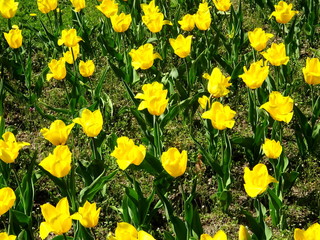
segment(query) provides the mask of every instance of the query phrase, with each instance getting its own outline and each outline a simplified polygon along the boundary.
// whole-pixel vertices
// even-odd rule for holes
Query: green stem
[[[16,183],[17,184],[19,189],[19,193],[23,206],[24,213],[26,214],[26,207],[25,200],[22,193],[22,188],[20,184],[20,181],[19,181],[15,170],[12,164],[11,163],[12,168],[11,168],[13,172]]]
[[[64,239],[65,240],[67,240],[67,237],[65,233],[63,233]]]
[[[160,159],[162,147],[161,149],[160,133],[160,130],[158,121],[157,116],[153,115],[153,120],[154,136],[154,140],[155,154],[158,159]]]
[[[182,59],[184,60],[186,68],[186,76],[187,82],[188,96],[190,91],[190,90],[192,86],[191,85],[189,75],[189,71],[187,62],[186,58]]]

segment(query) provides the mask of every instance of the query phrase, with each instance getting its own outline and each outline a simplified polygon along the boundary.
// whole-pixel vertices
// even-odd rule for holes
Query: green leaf
[[[13,219],[14,222],[24,227],[30,226],[28,225],[31,224],[31,218],[32,217],[28,216],[22,212],[15,210],[11,209],[11,211]]]

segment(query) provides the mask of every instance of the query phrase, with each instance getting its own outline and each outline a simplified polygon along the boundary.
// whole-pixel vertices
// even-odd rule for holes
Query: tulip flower
[[[65,61],[69,64],[73,64],[74,62],[77,58],[80,52],[80,46],[78,43],[75,47],[69,48],[69,50],[64,53],[63,52],[63,57]]]
[[[112,25],[113,28],[115,32],[123,32],[127,31],[132,21],[132,19],[131,14],[125,15],[127,14],[122,13],[119,15],[116,14],[110,17]]]
[[[263,52],[261,53],[265,59],[269,61],[272,65],[276,66],[285,65],[288,63],[289,59],[290,58],[286,55],[286,51],[284,43],[276,44],[277,43],[272,43],[271,48],[270,48],[265,52]]]
[[[209,7],[207,2],[204,1],[203,3],[200,3],[197,13],[194,16],[195,23],[198,29],[204,31],[209,29],[211,22],[210,7]]]
[[[175,178],[179,176],[183,175],[186,170],[187,164],[187,151],[183,150],[181,154],[177,148],[169,148],[168,151],[162,153],[161,158],[161,162],[163,167],[169,175],[170,175]]]
[[[271,140],[267,138],[266,137],[264,144],[262,146],[263,151],[265,155],[269,158],[274,159],[276,159],[281,155],[282,151],[282,147],[280,141]]]
[[[76,29],[72,29],[66,30],[66,29],[62,31],[62,36],[58,41],[58,45],[60,46],[64,44],[65,46],[70,47],[75,47],[82,39],[81,37],[77,36],[77,32]]]
[[[186,14],[188,15],[183,16],[183,18],[179,21],[177,22],[181,25],[181,29],[187,31],[192,31],[194,29],[195,25],[194,15]]]
[[[146,154],[146,147],[142,145],[138,146],[134,144],[133,140],[128,138],[124,136],[117,139],[117,145],[111,155],[117,159],[117,163],[119,167],[121,170],[125,170],[130,164],[140,165],[144,159]]]
[[[227,236],[225,232],[223,230],[219,230],[212,238],[211,236],[207,234],[203,234],[200,236],[200,240],[227,240]]]
[[[246,227],[242,225],[240,225],[239,232],[239,240],[251,240],[251,238]]]
[[[95,137],[101,132],[103,124],[103,118],[101,113],[99,109],[93,112],[92,112],[88,109],[84,109],[81,114],[81,117],[79,118],[75,118],[73,121],[73,122],[81,125],[83,129],[83,130],[88,137]]]
[[[76,12],[80,12],[82,9],[86,7],[86,3],[85,0],[70,0],[73,6],[74,7]]]
[[[292,18],[294,15],[300,13],[297,11],[293,11],[292,8],[293,7],[292,4],[287,4],[286,2],[282,1],[281,1],[277,4],[279,5],[274,5],[275,9],[274,13],[273,11],[270,17],[274,16],[275,17],[277,22],[280,23],[285,24],[289,22]]]
[[[306,66],[302,69],[304,77],[305,82],[311,85],[315,85],[320,84],[320,62],[318,58],[307,58],[306,62]]]
[[[0,13],[2,17],[9,19],[15,16],[16,12],[18,8],[19,3],[18,2],[14,2],[14,0],[0,0]]]
[[[81,60],[79,64],[79,68],[80,74],[84,77],[88,77],[92,76],[95,70],[95,66],[93,61],[91,60],[89,60],[85,62]]]
[[[220,11],[228,11],[230,9],[231,5],[231,1],[229,0],[213,0],[213,2],[216,8]]]
[[[210,119],[213,127],[216,129],[221,130],[225,130],[223,129],[229,128],[231,129],[234,125],[235,124],[235,120],[233,119],[236,113],[235,111],[231,110],[229,106],[224,106],[219,102],[214,102],[209,110],[203,113],[201,117],[205,119]]]
[[[255,166],[254,167],[252,171],[247,167],[245,168],[244,175],[244,180],[245,182],[244,187],[246,192],[250,197],[254,198],[258,195],[264,193],[267,189],[268,185],[273,182],[277,184],[277,180],[268,174],[268,171],[266,165],[260,163]]]
[[[208,73],[203,74],[203,78],[207,79],[209,80],[208,85],[208,91],[213,97],[217,98],[222,97],[228,94],[229,92],[230,91],[226,88],[232,85],[229,83],[229,79],[230,81],[231,77],[226,77],[224,76],[219,68],[214,68],[210,76]]]
[[[1,233],[0,234],[0,239],[3,240],[15,240],[16,238],[16,236],[14,235],[9,235],[5,232]]]
[[[96,209],[96,203],[90,204],[87,200],[83,206],[84,207],[79,207],[79,208],[78,212],[72,215],[71,218],[75,220],[79,220],[81,225],[85,227],[86,228],[90,228],[94,227],[98,224],[99,216],[101,208]]]
[[[7,132],[2,135],[2,139],[0,139],[0,159],[6,163],[13,163],[18,156],[19,152],[19,150],[25,146],[30,145],[29,143],[25,142],[17,142],[15,137],[13,133],[9,132]]]
[[[295,229],[294,234],[294,240],[319,240],[320,232],[320,224],[316,223],[312,224],[307,230],[303,230],[298,228]]]
[[[113,237],[111,237],[111,239],[122,240],[145,240],[155,240],[151,235],[144,231],[143,230],[137,231],[135,227],[130,224],[125,222],[120,222],[122,223],[117,223],[117,227],[115,231],[115,238]]]
[[[56,9],[58,5],[58,0],[37,0],[38,5],[38,9],[43,13],[46,14]]]
[[[49,129],[45,128],[42,128],[40,132],[44,137],[46,140],[50,141],[53,145],[57,146],[58,145],[65,145],[65,144],[72,129],[74,125],[74,123],[71,124],[66,126],[64,122],[60,120],[56,120],[52,123],[51,124]]]
[[[65,176],[70,172],[71,168],[71,158],[72,154],[69,149],[68,146],[64,145],[59,145],[57,146],[56,146],[52,155],[50,152],[49,156],[42,160],[39,164],[42,167],[47,171],[51,173],[54,177],[61,178]]]
[[[201,108],[205,110],[208,104],[210,107],[210,99],[205,95],[202,96],[202,97],[198,99],[198,103],[200,104]]]
[[[263,61],[264,60],[261,60],[257,62],[251,64],[249,69],[248,71],[245,65],[244,68],[244,74],[238,76],[241,78],[250,89],[255,89],[260,87],[266,79],[268,77],[269,71],[269,66],[264,66]]]
[[[180,58],[184,58],[188,56],[190,53],[191,49],[192,35],[190,35],[185,38],[183,35],[179,34],[177,38],[176,39],[170,38],[169,40],[170,44],[174,50],[174,53],[180,57]]]
[[[143,99],[138,108],[138,110],[142,110],[147,108],[149,113],[152,115],[160,116],[165,110],[167,106],[169,100],[165,97],[167,97],[167,90],[163,90],[163,84],[156,82],[151,83],[153,84],[144,84],[142,88],[143,92],[144,93],[139,93],[134,97],[138,99]]]
[[[142,4],[140,5],[145,15],[153,15],[151,14],[159,13],[160,12],[159,7],[155,5],[155,0],[153,0],[148,4]]]
[[[61,80],[65,78],[67,73],[65,63],[65,59],[63,58],[58,59],[60,60],[52,59],[48,65],[51,72],[52,73],[47,74],[46,78],[47,78],[48,81],[52,79],[53,78],[57,80]]]
[[[95,7],[102,12],[107,18],[109,18],[114,15],[118,13],[118,4],[113,0],[103,0],[103,2],[98,6]]]
[[[69,231],[72,225],[72,220],[70,216],[69,208],[69,204],[67,198],[65,197],[60,200],[55,207],[48,203],[41,205],[41,211],[45,221],[40,224],[40,235],[41,239],[45,239],[49,234],[51,232],[52,232],[57,235],[61,235]]]
[[[22,38],[23,40],[22,34],[22,30],[18,29],[20,28],[10,29],[9,33],[4,33],[4,36],[9,46],[14,49],[20,48],[22,45]]]
[[[151,32],[156,33],[161,31],[164,25],[172,25],[172,23],[170,21],[166,20],[164,20],[164,16],[163,13],[155,13],[151,14],[142,16],[142,20],[143,22]]]
[[[153,53],[153,51],[154,49],[152,44],[148,43],[147,44],[140,46],[137,50],[133,49],[129,52],[129,56],[130,55],[132,59],[132,63],[131,63],[135,70],[139,69],[140,68],[143,70],[150,68],[153,64],[154,63],[154,59],[158,58],[162,60],[162,59],[159,53]]]
[[[0,189],[0,216],[4,214],[11,209],[15,202],[16,198],[16,196],[13,190],[9,187],[5,187]]]
[[[257,51],[261,51],[266,48],[267,43],[270,38],[274,37],[274,35],[270,33],[266,33],[262,28],[255,28],[254,31],[250,31],[248,32],[248,36],[250,43],[251,46]]]
[[[290,122],[293,116],[293,103],[294,103],[293,99],[288,96],[286,97],[282,96],[281,92],[274,91],[270,93],[269,98],[269,102],[266,103],[261,106],[260,109],[265,109],[271,116],[274,120],[281,121],[288,123]]]

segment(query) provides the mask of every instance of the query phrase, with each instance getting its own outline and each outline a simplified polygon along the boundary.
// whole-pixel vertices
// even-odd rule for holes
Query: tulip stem
[[[13,172],[15,180],[18,186],[19,190],[20,197],[23,205],[23,209],[25,214],[26,214],[26,206],[24,196],[22,194],[22,189],[19,181],[15,170],[12,164],[11,163],[12,168],[11,168]]]
[[[157,158],[160,158],[161,154],[161,148],[160,133],[159,124],[157,120],[157,118],[154,114],[153,116],[153,120],[154,136],[154,142],[155,150],[155,154]]]
[[[67,237],[65,233],[63,233],[64,239],[67,240]]]
[[[190,92],[191,87],[191,83],[188,81],[190,81],[189,76],[189,71],[187,61],[185,57],[184,60],[186,69],[186,73],[187,85],[188,92]]]
[[[312,107],[311,112],[313,116],[314,104],[314,89],[313,85],[310,84],[311,94],[311,99]]]

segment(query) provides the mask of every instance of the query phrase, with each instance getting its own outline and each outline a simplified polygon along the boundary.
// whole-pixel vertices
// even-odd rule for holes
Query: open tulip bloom
[[[9,19],[15,16],[16,13],[18,8],[19,3],[14,1],[15,0],[0,0],[0,13],[2,17]]]
[[[12,208],[15,202],[16,198],[15,192],[9,187],[5,187],[0,189],[0,216],[4,214]]]
[[[22,36],[22,32],[19,28],[15,28],[10,30],[9,33],[4,33],[4,36],[9,46],[14,49],[20,48],[22,45],[22,41],[23,37]]]
[[[72,129],[75,124],[76,123],[73,123],[69,125],[64,125],[66,124],[62,121],[60,120],[56,120],[52,123],[51,124],[49,129],[45,128],[41,129],[41,133],[44,137],[46,140],[50,141],[53,145],[57,146],[58,145],[65,145],[65,144]]]
[[[227,236],[225,232],[223,230],[219,230],[212,238],[209,234],[203,234],[200,236],[200,240],[227,240]]]
[[[128,239],[133,240],[155,240],[155,238],[153,238],[153,236],[142,230],[138,231],[137,230],[134,226],[128,223],[124,222],[119,222],[121,223],[117,223],[117,227],[115,231],[115,237],[107,238],[110,240],[124,240]]]
[[[287,4],[286,2],[282,1],[281,1],[277,4],[279,5],[274,5],[275,9],[274,13],[273,11],[270,17],[274,16],[275,17],[277,22],[280,23],[285,24],[289,22],[295,14],[300,13],[297,11],[293,11],[292,8],[293,7],[292,4]]]
[[[132,62],[131,63],[135,70],[140,69],[144,70],[148,69],[153,66],[154,60],[158,58],[162,60],[162,58],[159,53],[155,53],[153,52],[154,48],[152,44],[151,43],[147,43],[147,44],[141,46],[136,50],[137,49],[132,49],[129,53],[130,57],[132,58]]]
[[[294,240],[319,240],[320,238],[320,224],[318,223],[314,223],[314,224],[310,226],[307,230],[304,230],[297,228],[294,230]]]
[[[307,58],[306,63],[306,65],[302,70],[304,77],[305,82],[311,85],[316,85],[320,84],[320,62],[318,58]]]
[[[75,220],[79,220],[81,225],[87,228],[91,228],[94,227],[98,224],[99,216],[101,208],[96,209],[96,203],[94,203],[90,204],[87,200],[83,206],[84,207],[79,207],[79,208],[78,212],[72,215],[71,218]]]
[[[0,239],[3,240],[15,240],[16,238],[16,236],[14,235],[9,235],[5,232],[1,232],[3,233],[0,233]]]
[[[58,5],[58,0],[37,0],[38,8],[42,13],[46,14],[56,9]]]
[[[103,118],[100,110],[99,109],[92,112],[88,109],[84,109],[81,114],[81,117],[77,118],[74,119],[73,122],[81,125],[85,134],[89,137],[95,137],[101,132],[103,125]]]
[[[161,162],[163,167],[171,176],[176,178],[177,177],[183,175],[186,170],[187,166],[187,151],[183,150],[181,154],[177,148],[169,148],[167,152],[162,153],[161,158]]]
[[[170,38],[169,40],[170,44],[174,50],[174,53],[180,57],[180,58],[184,58],[188,56],[190,53],[191,49],[192,35],[190,35],[185,38],[183,35],[179,34],[177,38],[176,39]]]

